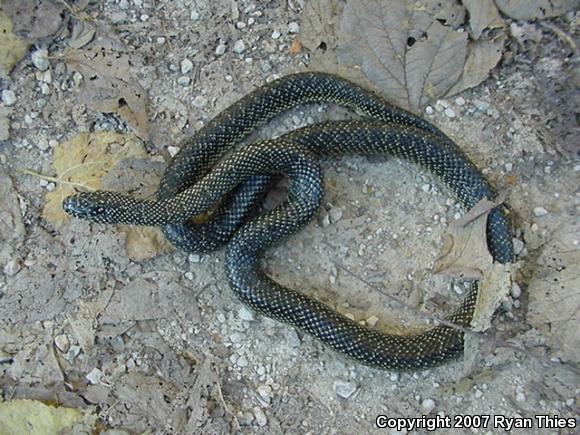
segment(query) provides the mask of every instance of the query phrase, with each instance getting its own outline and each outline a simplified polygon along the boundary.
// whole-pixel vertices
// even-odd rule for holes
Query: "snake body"
[[[401,336],[384,334],[360,325],[312,298],[278,284],[263,273],[258,264],[263,251],[308,223],[318,208],[323,192],[323,184],[317,161],[317,156],[350,154],[395,156],[407,159],[432,172],[443,182],[467,209],[484,197],[493,198],[496,193],[478,170],[452,142],[428,122],[390,105],[374,94],[335,76],[309,73],[296,75],[267,85],[229,108],[186,144],[166,172],[157,201],[140,201],[115,192],[82,193],[66,199],[63,205],[68,213],[94,222],[157,225],[180,229],[172,233],[185,246],[191,246],[186,240],[195,228],[183,222],[215,205],[223,195],[236,191],[238,204],[250,204],[271,176],[281,174],[290,178],[288,199],[279,207],[237,227],[246,212],[241,206],[224,233],[236,231],[226,247],[226,271],[230,285],[242,301],[268,316],[292,324],[313,335],[335,349],[368,365],[383,368],[413,369],[435,365],[462,351],[464,332],[443,324],[418,334]],[[329,88],[326,101],[334,101],[353,108],[376,121],[348,121],[323,123],[297,130],[278,139],[256,142],[223,159],[198,181],[197,180],[234,140],[239,140],[249,134],[248,124],[260,125],[281,111],[300,103],[320,100],[321,86]],[[509,222],[502,207],[497,207],[489,215],[487,228],[490,251],[495,260],[503,263],[512,261],[513,253]],[[478,288],[473,283],[467,297],[445,320],[468,329],[473,316]],[[203,168],[194,166],[197,160]]]

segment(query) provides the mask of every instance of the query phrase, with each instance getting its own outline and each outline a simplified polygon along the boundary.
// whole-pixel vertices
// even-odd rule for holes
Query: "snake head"
[[[115,192],[101,191],[95,192],[84,192],[65,198],[62,205],[65,212],[70,215],[75,217],[97,223],[106,223],[110,224],[117,223],[121,223],[122,217],[123,206],[127,201],[127,197],[121,194]]]

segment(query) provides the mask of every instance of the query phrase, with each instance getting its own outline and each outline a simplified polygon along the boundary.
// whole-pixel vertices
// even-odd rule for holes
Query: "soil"
[[[578,64],[567,41],[539,22],[524,24],[538,40],[512,40],[502,62],[481,86],[432,104],[425,116],[457,142],[506,197],[513,214],[519,270],[509,298],[497,312],[491,328],[471,345],[465,357],[432,369],[413,372],[380,371],[353,362],[292,327],[250,312],[231,292],[224,275],[224,251],[194,256],[174,250],[137,263],[126,254],[127,228],[95,225],[73,219],[58,230],[40,216],[46,195],[55,184],[23,173],[21,169],[54,176],[52,157],[56,144],[84,131],[131,131],[118,116],[92,111],[79,102],[78,87],[58,56],[66,46],[58,38],[33,46],[49,49],[51,78],[48,84],[28,55],[0,85],[16,94],[16,102],[10,109],[10,137],[0,145],[4,210],[17,209],[16,217],[3,220],[3,271],[0,275],[0,364],[3,400],[27,398],[83,409],[94,418],[97,429],[120,433],[410,433],[414,430],[377,429],[377,415],[392,417],[449,416],[454,428],[441,433],[497,433],[492,416],[531,418],[547,414],[578,419],[578,308],[571,317],[558,317],[559,309],[578,306],[578,287],[564,298],[550,299],[552,281],[567,269],[568,285],[578,285],[580,171],[577,102]],[[463,212],[437,180],[410,164],[398,160],[346,158],[323,161],[327,191],[318,217],[299,233],[265,255],[265,270],[279,282],[323,299],[340,311],[380,328],[407,322],[412,317],[388,296],[395,296],[409,306],[440,314],[460,300],[464,285],[432,273],[446,227]],[[116,37],[145,62],[136,77],[149,93],[151,137],[146,145],[151,156],[162,155],[244,94],[276,77],[317,66],[310,63],[308,51],[290,52],[300,21],[300,1],[107,1],[90,12],[95,20],[116,29]],[[265,136],[344,114],[333,108],[318,106],[291,112],[259,133]],[[566,34],[577,36],[577,16],[573,14],[549,22]],[[533,428],[520,433],[574,433],[574,429],[540,429],[535,419]],[[145,176],[140,168],[129,168],[137,182]],[[492,415],[488,423],[462,416]],[[194,63],[191,71],[181,72],[184,58]],[[453,107],[454,118],[441,109]],[[91,432],[80,424],[74,431]],[[215,53],[223,43],[225,53]]]

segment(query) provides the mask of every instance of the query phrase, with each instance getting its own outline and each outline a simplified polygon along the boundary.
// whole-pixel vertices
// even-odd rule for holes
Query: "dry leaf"
[[[9,16],[0,8],[0,77],[7,77],[14,66],[23,58],[27,51],[28,46],[26,42],[13,33],[13,24]]]
[[[446,95],[451,95],[459,93],[466,89],[477,86],[487,78],[491,70],[498,64],[502,57],[503,47],[506,40],[505,34],[502,34],[493,40],[483,40],[471,41],[468,46],[468,54],[461,77],[449,91]]]
[[[463,0],[463,3],[469,13],[469,23],[471,34],[474,39],[479,39],[484,29],[498,28],[504,26],[504,22],[499,13],[493,0]]]
[[[413,7],[415,2],[402,0],[392,0],[386,5],[384,1],[376,0],[351,1],[345,6],[341,23],[341,42],[338,53],[338,60],[343,66],[360,67],[370,81],[389,98],[398,104],[411,110],[419,111],[429,100],[445,94],[455,83],[461,75],[465,61],[467,42],[467,32],[456,32],[453,28],[444,26],[427,13]]]
[[[160,254],[163,254],[169,252],[173,249],[172,245],[167,242],[161,230],[157,228],[147,227],[129,226],[126,230],[127,234],[126,247],[126,251],[129,258],[134,261],[139,262],[153,258]]]
[[[466,11],[464,6],[457,0],[419,0],[414,5],[415,9],[423,11],[433,16],[435,19],[440,21],[446,25],[456,28],[463,25],[465,21]]]
[[[91,190],[98,190],[101,186],[101,178],[110,171],[112,167],[122,160],[134,156],[143,157],[147,154],[141,142],[135,136],[104,132],[96,133],[82,133],[65,142],[58,145],[54,150],[53,165],[57,175],[55,180],[58,184],[57,189],[47,194],[42,216],[56,227],[61,227],[68,219],[68,215],[62,210],[62,202],[64,198],[75,193],[75,187]]]
[[[578,10],[580,6],[580,0],[495,0],[497,6],[501,12],[516,20],[526,20],[548,18],[558,16],[572,10]]]
[[[94,38],[96,31],[95,27],[87,21],[76,21],[73,28],[71,37],[68,42],[68,47],[75,49],[79,49],[88,44]]]
[[[63,15],[64,7],[63,2],[56,0],[3,0],[2,9],[11,17],[14,24],[14,31],[22,35],[29,41],[34,42],[39,39],[48,37],[58,32],[61,28],[63,24]]]
[[[511,288],[511,279],[513,266],[509,264],[494,263],[487,246],[486,237],[487,218],[490,211],[500,203],[484,199],[480,201],[461,219],[454,222],[450,225],[444,248],[440,257],[435,261],[434,272],[461,278],[475,279],[479,281],[479,295],[472,325],[473,329],[477,331],[486,330],[489,326],[494,313],[501,303],[506,300]]]
[[[301,42],[296,36],[293,41],[291,46],[289,49],[289,53],[294,55],[298,54],[302,51],[302,47],[303,47]]]
[[[580,239],[580,224],[576,222],[558,231],[552,239],[544,248],[534,268],[534,275],[530,281],[528,289],[529,297],[528,320],[530,324],[546,335],[551,346],[557,349],[557,354],[567,360],[580,363],[580,334],[578,334],[578,325],[580,321],[580,273],[578,265],[580,264],[580,249],[574,242]]]
[[[337,43],[336,26],[340,17],[344,4],[344,0],[311,0],[305,4],[301,17],[301,41],[305,47],[312,51],[318,48],[329,48],[334,49]]]
[[[107,113],[115,112],[133,128],[138,136],[144,140],[148,139],[147,91],[143,89],[131,71],[132,66],[129,56],[125,53],[102,49],[91,49],[89,50],[70,50],[64,58],[69,68],[80,73],[84,78],[84,91],[82,97],[83,102],[95,110]]]
[[[83,420],[84,413],[77,409],[72,408],[58,407],[46,405],[39,401],[25,400],[13,400],[0,403],[0,421],[2,421],[2,428],[0,428],[0,433],[5,434],[21,434],[38,435],[64,433],[77,423]]]

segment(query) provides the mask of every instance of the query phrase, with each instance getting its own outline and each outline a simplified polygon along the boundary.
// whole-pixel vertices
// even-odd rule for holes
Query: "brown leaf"
[[[3,0],[2,9],[11,17],[14,24],[14,31],[22,35],[29,41],[34,42],[39,39],[46,38],[58,32],[61,28],[63,24],[63,15],[64,7],[63,3],[56,0]]]
[[[121,160],[134,156],[147,156],[146,151],[135,136],[104,132],[97,133],[82,133],[65,142],[58,144],[54,152],[53,165],[58,177],[54,179],[58,184],[56,190],[46,193],[46,202],[42,213],[43,217],[57,227],[61,227],[68,219],[68,215],[62,210],[62,202],[64,198],[75,193],[75,188],[78,187],[90,190],[100,189],[103,176],[107,173]]]
[[[551,346],[564,358],[577,363],[580,362],[580,334],[578,334],[578,325],[580,321],[580,274],[578,266],[580,262],[580,250],[577,242],[580,237],[580,225],[578,221],[565,225],[566,220],[562,219],[562,228],[557,231],[547,245],[542,248],[542,252],[533,268],[534,274],[530,281],[528,289],[529,297],[528,319],[530,324],[546,335]]]
[[[388,7],[381,0],[369,0],[355,1],[351,0],[345,6],[341,23],[340,43],[338,54],[339,63],[347,67],[360,67],[369,80],[389,98],[398,104],[411,110],[419,111],[429,100],[445,94],[460,77],[465,61],[467,41],[467,32],[457,32],[453,28],[444,26],[431,15],[414,7],[412,1],[394,0],[389,2]]]
[[[28,45],[25,41],[13,33],[13,24],[9,16],[7,15],[0,8],[0,76],[7,77],[14,66],[23,58],[27,51]],[[6,138],[0,140],[6,140]]]
[[[141,262],[156,257],[157,255],[169,252],[173,249],[172,245],[167,242],[161,230],[157,228],[131,226],[126,229],[127,233],[126,250],[128,257],[135,262]]]
[[[572,10],[577,10],[580,6],[580,0],[495,0],[497,6],[501,12],[516,20],[530,20],[540,18],[548,18],[558,16]]]
[[[504,26],[504,22],[499,13],[493,0],[463,0],[463,4],[469,12],[469,23],[471,34],[474,39],[479,39],[484,29],[498,28]]]
[[[502,34],[493,40],[483,40],[471,41],[468,45],[468,55],[460,78],[446,95],[451,95],[459,93],[466,89],[477,86],[487,78],[490,72],[498,63],[502,57],[503,48],[506,38],[505,34]]]
[[[336,27],[345,3],[341,0],[310,0],[305,5],[301,17],[301,41],[305,47],[312,51],[324,46],[331,49],[335,48],[338,40]]]
[[[84,78],[84,91],[82,97],[83,102],[95,110],[107,113],[115,112],[133,128],[138,136],[144,140],[148,139],[147,91],[143,89],[131,71],[132,65],[127,53],[103,49],[92,49],[88,50],[70,50],[64,58],[69,68],[82,74]]]
[[[441,21],[447,26],[451,26],[456,28],[464,24],[466,12],[464,6],[456,0],[417,0],[414,6],[417,10],[422,10],[431,15],[437,20]]]
[[[299,54],[302,50],[303,47],[301,42],[296,36],[293,41],[291,46],[289,49],[289,53],[294,55]]]

